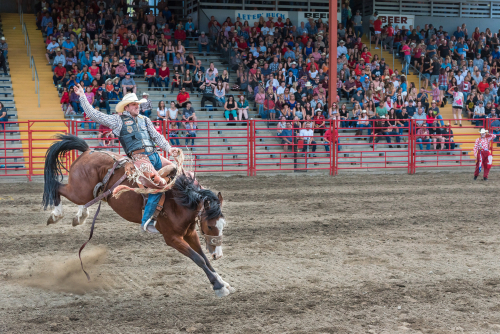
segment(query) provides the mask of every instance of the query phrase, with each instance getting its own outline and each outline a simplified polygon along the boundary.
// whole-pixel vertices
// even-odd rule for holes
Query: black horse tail
[[[63,178],[62,171],[67,169],[64,166],[62,161],[69,151],[76,150],[83,152],[89,150],[88,144],[82,139],[76,136],[68,134],[59,134],[54,137],[59,140],[52,143],[45,156],[44,179],[45,183],[42,204],[45,211],[50,206],[58,205],[59,199],[58,190],[61,185],[61,182]]]

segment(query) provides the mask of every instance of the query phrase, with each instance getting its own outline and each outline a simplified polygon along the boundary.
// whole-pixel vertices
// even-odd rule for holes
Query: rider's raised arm
[[[147,126],[147,129],[150,135],[153,140],[160,148],[166,152],[168,152],[171,146],[168,142],[163,136],[158,133],[150,119],[147,117],[145,117],[146,122]]]
[[[96,122],[105,126],[109,127],[112,131],[117,129],[117,128],[121,127],[121,121],[118,115],[108,115],[101,112],[93,108],[88,101],[85,95],[79,97],[80,103],[87,117]]]

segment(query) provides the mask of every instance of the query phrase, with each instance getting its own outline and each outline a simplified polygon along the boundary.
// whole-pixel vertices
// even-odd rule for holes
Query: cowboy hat
[[[124,107],[131,103],[144,103],[148,101],[145,99],[143,99],[139,100],[136,95],[135,93],[128,93],[123,97],[122,101],[121,101],[116,105],[115,109],[117,113],[123,113],[124,109]]]
[[[485,134],[489,132],[483,128],[478,132],[481,134]]]
[[[308,82],[304,85],[307,87],[311,87],[313,85],[309,82]]]

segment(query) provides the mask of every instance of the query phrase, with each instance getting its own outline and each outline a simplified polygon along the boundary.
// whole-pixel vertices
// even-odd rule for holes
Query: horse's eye
[[[212,230],[212,227],[210,226],[207,227],[209,228],[207,229]]]

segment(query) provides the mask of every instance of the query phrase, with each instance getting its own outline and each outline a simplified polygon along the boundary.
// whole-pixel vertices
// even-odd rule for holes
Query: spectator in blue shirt
[[[287,49],[286,53],[285,51],[284,58],[286,59],[291,58],[293,60],[297,59],[295,57],[295,53],[292,51],[290,46],[288,44]]]
[[[281,137],[282,141],[282,145],[283,143],[285,146],[285,152],[293,143],[293,132],[292,125],[289,121],[288,123],[287,121],[286,128],[282,130],[280,134],[277,136]]]
[[[46,12],[44,17],[42,19],[42,24],[41,22],[42,30],[43,31],[45,31],[48,24],[50,21],[53,25],[53,20],[49,13],[50,12]]]
[[[83,68],[85,66],[90,67],[92,64],[92,58],[90,58],[90,54],[89,51],[86,51],[85,54],[85,56],[80,59],[81,67]]]
[[[460,26],[458,26],[457,29],[458,30],[453,33],[453,34],[456,39],[457,40],[462,37],[465,37],[465,35]]]
[[[496,46],[495,51],[492,52],[493,59],[500,59],[500,46]]]
[[[76,54],[76,48],[75,44],[71,41],[69,37],[68,36],[62,44],[62,52],[66,57],[67,55],[67,53],[72,52],[75,54]]]

